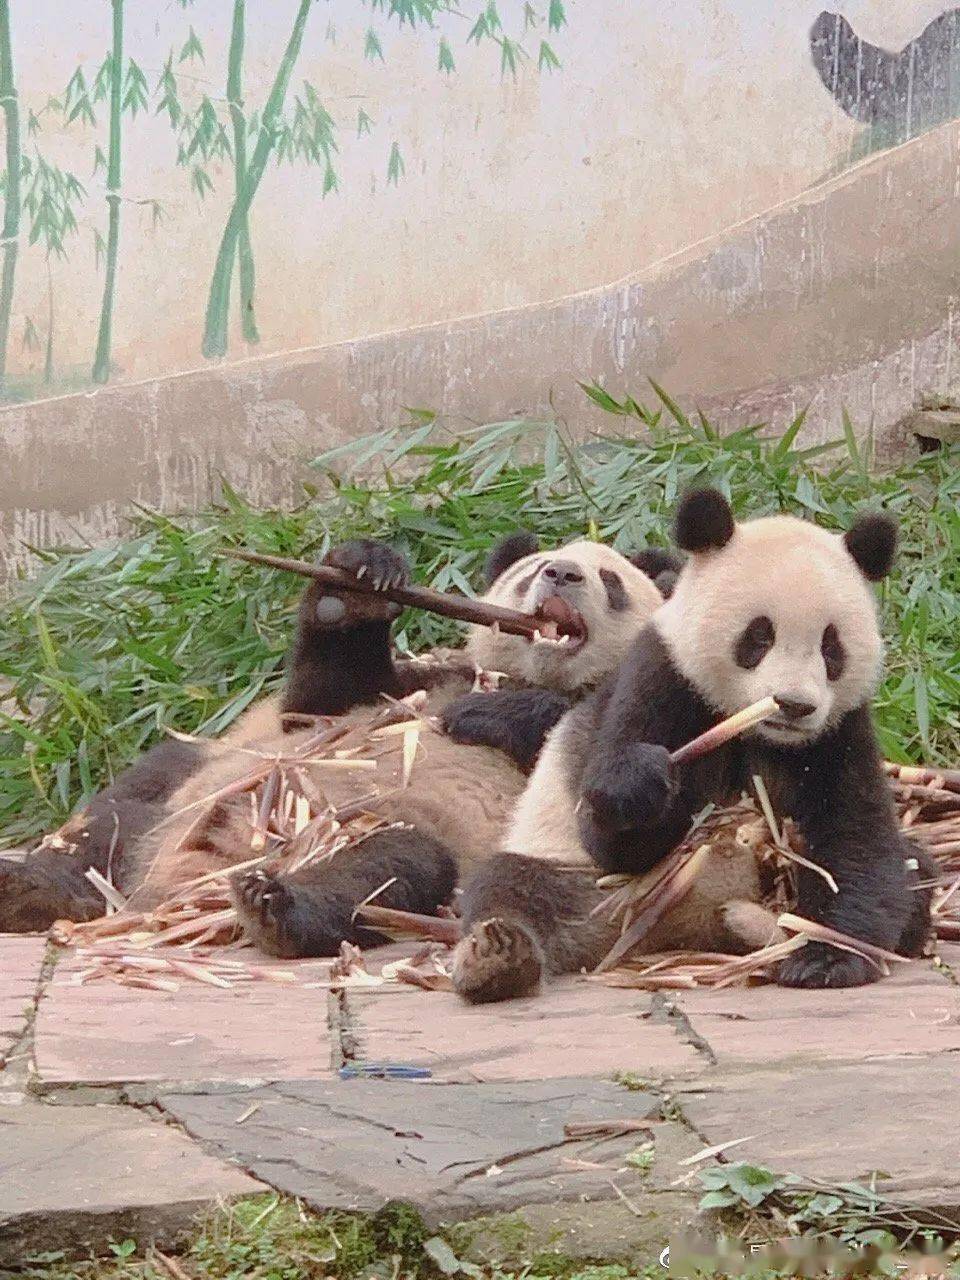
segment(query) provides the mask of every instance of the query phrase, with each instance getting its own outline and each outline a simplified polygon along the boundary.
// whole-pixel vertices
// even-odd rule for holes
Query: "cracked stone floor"
[[[960,1050],[960,947],[942,946],[940,960],[906,964],[878,985],[853,991],[801,992],[768,987],[656,994],[616,989],[580,977],[556,984],[539,997],[476,1010],[451,995],[391,984],[330,990],[327,962],[282,962],[298,972],[296,985],[258,981],[224,990],[184,979],[175,993],[76,981],[78,957],[52,951],[41,937],[0,937],[0,1266],[48,1248],[101,1248],[109,1238],[172,1240],[199,1211],[218,1200],[275,1188],[318,1208],[373,1209],[396,1197],[415,1203],[432,1223],[519,1209],[557,1221],[585,1201],[609,1240],[645,1239],[651,1248],[694,1214],[696,1196],[688,1160],[706,1147],[734,1142],[730,1156],[837,1183],[882,1171],[883,1194],[960,1220],[960,1125],[955,1099]],[[425,1080],[343,1080],[338,1071],[349,1060],[428,1068]],[[624,1159],[643,1140],[655,1143],[654,1165],[643,1178]],[[395,946],[369,955],[370,971],[407,952]],[[631,1091],[614,1081],[624,1072],[646,1083]]]

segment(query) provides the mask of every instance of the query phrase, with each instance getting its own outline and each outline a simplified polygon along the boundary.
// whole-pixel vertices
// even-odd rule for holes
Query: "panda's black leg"
[[[848,713],[837,729],[806,750],[777,758],[787,790],[780,797],[785,811],[792,813],[813,860],[833,877],[837,891],[819,874],[804,868],[798,878],[797,914],[892,952],[899,948],[905,935],[922,933],[925,913],[929,922],[929,899],[918,901],[910,886],[917,876],[907,865],[914,852],[899,830],[889,786],[882,769],[867,707]],[[874,982],[883,975],[880,967],[866,958],[823,943],[811,942],[781,963],[777,980],[782,985],[798,987],[849,987]]]
[[[86,866],[70,854],[57,851],[42,850],[19,861],[0,857],[0,933],[21,933],[44,932],[57,920],[88,921],[103,915],[105,906],[103,897],[83,875]]]
[[[273,875],[257,870],[238,875],[232,883],[232,895],[247,938],[268,953],[286,957],[316,957],[336,955],[343,940],[362,946],[376,946],[388,940],[353,917],[357,907],[378,890],[376,905],[429,915],[451,900],[457,879],[456,860],[447,848],[430,836],[411,828],[378,831],[347,850],[290,875]]]
[[[484,864],[465,886],[462,905],[464,936],[453,953],[453,980],[456,991],[472,1003],[489,1003],[533,993],[547,974],[562,974],[594,967],[612,944],[617,932],[606,922],[590,916],[599,899],[593,872],[565,871],[544,860],[503,852]]]
[[[390,624],[400,611],[398,606],[374,594],[339,596],[326,593],[321,584],[314,582],[306,590],[300,604],[295,642],[290,654],[282,711],[292,715],[339,715],[358,705],[375,703],[384,693],[397,697],[405,692],[394,665],[390,641]],[[405,584],[410,578],[406,560],[391,548],[375,541],[359,540],[346,543],[331,550],[324,562],[380,587]]]
[[[546,737],[572,705],[571,699],[560,693],[545,689],[526,689],[470,693],[454,700],[443,711],[441,717],[445,730],[454,741],[476,745],[483,745],[503,751],[523,770],[532,770]]]

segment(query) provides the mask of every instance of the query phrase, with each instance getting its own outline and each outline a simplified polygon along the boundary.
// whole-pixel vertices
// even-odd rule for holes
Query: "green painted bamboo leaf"
[[[365,134],[369,134],[372,130],[373,121],[363,108],[358,109],[357,126],[357,137],[359,138]]]
[[[373,28],[369,28],[366,32],[364,54],[365,58],[371,61],[378,59],[382,62],[385,61],[381,43],[377,34]]]
[[[488,32],[492,33],[497,31],[502,30],[502,24],[495,0],[488,0],[484,15],[485,20]]]
[[[501,74],[505,74],[508,70],[516,78],[519,59],[522,55],[522,50],[518,43],[505,36],[500,40],[501,50]]]
[[[524,23],[524,33],[539,25],[540,17],[533,5],[528,0],[524,5],[523,13]]]
[[[387,184],[391,183],[396,186],[399,182],[399,178],[405,174],[405,165],[397,141],[393,141],[388,161],[387,172]]]
[[[540,43],[538,62],[538,68],[541,72],[545,70],[552,71],[561,67],[561,63],[554,51],[547,41],[543,40]]]
[[[180,52],[178,60],[181,63],[188,61],[198,60],[205,63],[205,54],[201,43],[192,25],[189,30],[189,35]]]
[[[476,20],[467,37],[467,43],[474,42],[478,44],[485,38],[490,35],[485,14],[481,13]]]
[[[322,194],[325,196],[331,192],[336,192],[339,186],[336,172],[329,163],[325,169]]]
[[[455,63],[449,43],[445,38],[441,38],[439,42],[438,53],[438,68],[441,72],[450,73],[455,72]]]
[[[562,0],[550,0],[548,15],[548,26],[551,31],[558,33],[567,22],[565,8]]]

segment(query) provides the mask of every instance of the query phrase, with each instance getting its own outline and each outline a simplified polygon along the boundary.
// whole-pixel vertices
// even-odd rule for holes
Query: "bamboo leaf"
[[[366,32],[364,54],[365,58],[371,61],[378,59],[382,62],[385,61],[381,43],[377,34],[373,28],[369,28]]]
[[[357,120],[357,137],[360,137],[371,132],[373,121],[363,108],[359,108]]]
[[[399,182],[399,178],[405,174],[405,165],[398,144],[395,140],[392,145],[389,157],[387,171],[387,184],[391,183],[396,186]]]
[[[450,73],[455,72],[455,63],[449,43],[445,38],[441,38],[439,43],[438,58],[438,68],[441,72]]]
[[[192,25],[189,30],[189,35],[181,50],[178,60],[181,63],[188,61],[198,60],[205,63],[205,57],[202,45]]]
[[[561,63],[559,59],[548,42],[544,40],[540,42],[540,46],[538,62],[538,68],[541,72],[545,70],[552,71],[561,67]]]
[[[548,26],[551,31],[558,33],[567,22],[565,10],[562,0],[550,0],[548,14]]]

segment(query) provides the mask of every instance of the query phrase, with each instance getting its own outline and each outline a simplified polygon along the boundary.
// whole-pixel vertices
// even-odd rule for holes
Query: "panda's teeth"
[[[570,634],[563,634],[554,642],[559,646],[565,645],[569,643],[571,639]]]

